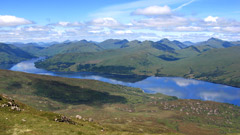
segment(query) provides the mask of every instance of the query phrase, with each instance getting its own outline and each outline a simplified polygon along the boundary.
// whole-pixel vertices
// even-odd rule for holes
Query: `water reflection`
[[[197,85],[201,83],[202,82],[190,79],[178,78],[170,78],[174,81],[175,81],[176,84],[181,87],[185,87],[191,85]]]
[[[128,86],[135,87],[143,89],[147,93],[162,93],[167,95],[176,96],[183,99],[195,99],[208,100],[228,103],[235,104],[240,106],[240,88],[237,88],[224,85],[217,84],[201,81],[190,79],[186,79],[178,77],[154,77],[142,78],[145,80],[137,79],[142,81],[137,81],[137,82],[130,80],[128,82],[126,77],[123,82],[115,79],[110,78],[124,78],[124,76],[115,75],[107,75],[103,74],[99,75],[100,74],[86,72],[76,73],[60,73],[52,72],[41,69],[37,69],[33,63],[39,59],[32,59],[34,60],[25,61],[17,64],[13,66],[10,70],[16,71],[20,71],[30,73],[49,75],[56,76],[66,77],[71,78],[88,79],[97,80],[114,84],[118,84]]]

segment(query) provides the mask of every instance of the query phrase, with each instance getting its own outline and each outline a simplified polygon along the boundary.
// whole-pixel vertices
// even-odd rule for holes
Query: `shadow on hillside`
[[[101,92],[89,89],[83,88],[76,86],[72,86],[65,83],[60,82],[56,81],[49,80],[42,80],[38,79],[34,81],[33,86],[36,90],[35,94],[39,96],[47,97],[59,102],[71,104],[76,104],[74,105],[80,104],[97,105],[101,105],[107,103],[126,103],[127,101],[124,97],[112,95],[108,95],[110,94],[106,92]]]

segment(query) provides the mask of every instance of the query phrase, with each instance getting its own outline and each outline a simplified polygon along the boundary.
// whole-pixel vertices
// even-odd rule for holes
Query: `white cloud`
[[[145,40],[157,40],[161,39],[157,36],[144,36],[142,35],[138,37],[138,39]]]
[[[70,23],[68,22],[59,22],[58,24],[62,26],[66,26]]]
[[[0,15],[0,27],[10,26],[14,26],[23,25],[31,24],[34,23],[30,21],[23,18],[15,17],[17,16],[4,15]]]
[[[164,29],[168,27],[179,26],[183,26],[188,24],[188,20],[186,18],[175,16],[167,16],[169,17],[165,17],[151,18],[145,19],[138,21],[134,21],[133,24],[135,24],[137,26],[150,27],[154,27],[160,29]]]
[[[50,31],[50,28],[49,27],[39,26],[30,26],[32,27],[27,27],[21,28],[22,30],[30,32],[37,32],[46,31]]]
[[[166,5],[177,4],[189,1],[187,0],[137,0],[139,1],[130,2],[122,4],[110,6],[105,8],[101,10],[105,11],[125,11],[131,9],[141,8],[154,5]]]
[[[129,34],[134,33],[130,30],[118,30],[120,31],[115,31],[116,34]]]
[[[182,26],[174,28],[173,32],[174,30],[177,31],[181,31],[190,32],[197,31],[201,31],[205,30],[201,27],[195,26]]]
[[[54,24],[50,24],[50,25],[55,26],[68,27],[75,27],[84,26],[84,24],[79,22],[69,22],[61,21],[59,22]]]
[[[219,18],[220,17],[217,17],[209,16],[205,18],[204,21],[207,22],[215,22],[216,23]]]
[[[240,27],[225,27],[221,29],[224,31],[234,33],[240,33]]]
[[[172,10],[174,11],[181,10],[182,8],[190,4],[196,0],[192,0],[188,2],[181,5],[175,9]]]
[[[101,31],[97,30],[92,30],[87,32],[94,33],[101,33]]]
[[[92,20],[90,24],[94,26],[111,27],[118,27],[122,25],[118,22],[118,21],[113,18],[109,17],[105,17],[107,18],[99,18]]]
[[[94,18],[99,17],[111,17],[119,19],[126,21],[127,20],[129,21],[134,17],[129,15],[135,10],[140,8],[144,8],[149,6],[158,5],[167,5],[169,6],[175,4],[180,4],[190,1],[188,0],[136,0],[136,1],[124,3],[123,4],[119,4],[106,7],[103,8],[99,10],[97,10],[91,14],[90,13],[90,17]]]
[[[148,16],[159,15],[169,15],[171,14],[171,10],[170,7],[169,7],[165,5],[166,6],[160,7],[162,6],[153,6],[147,7],[143,9],[137,9],[137,10],[133,12],[133,14],[138,15],[144,15]]]

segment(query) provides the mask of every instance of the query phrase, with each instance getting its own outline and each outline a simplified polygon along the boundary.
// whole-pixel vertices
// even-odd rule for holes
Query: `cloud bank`
[[[168,38],[171,40],[177,40],[184,41],[189,40],[195,42],[205,40],[211,37],[220,38],[224,40],[240,40],[240,21],[219,16],[207,15],[200,17],[183,15],[180,11],[184,8],[197,0],[171,0],[167,1],[157,0],[140,0],[138,1],[126,3],[103,8],[93,15],[90,15],[90,19],[85,21],[81,20],[72,22],[64,20],[60,20],[59,22],[54,22],[47,24],[37,24],[24,18],[8,15],[0,15],[0,42],[9,42],[18,41],[22,42],[43,41],[47,42],[50,41],[79,40],[84,39],[98,41],[102,41],[109,38],[116,38],[120,39],[122,38],[130,40],[159,40],[163,38]],[[180,6],[172,8],[176,4]],[[123,15],[126,18],[122,18]]]
[[[0,15],[0,27],[16,26],[23,25],[32,24],[34,23],[30,21],[23,18],[15,17],[17,16],[4,15]]]

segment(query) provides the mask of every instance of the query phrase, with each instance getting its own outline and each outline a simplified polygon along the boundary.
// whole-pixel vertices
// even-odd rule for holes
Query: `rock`
[[[70,119],[65,116],[60,116],[60,118],[55,118],[54,121],[59,122],[65,122],[70,124],[74,124],[75,126],[76,123]]]
[[[8,106],[12,106],[14,104],[12,102],[8,102]]]
[[[93,122],[93,119],[91,118],[90,117],[88,121],[90,122]]]
[[[27,120],[23,119],[21,120],[24,122]]]
[[[82,116],[78,115],[76,115],[77,120],[78,119],[82,119]]]
[[[5,104],[3,104],[1,105],[2,109],[3,107],[7,107],[9,105]]]

